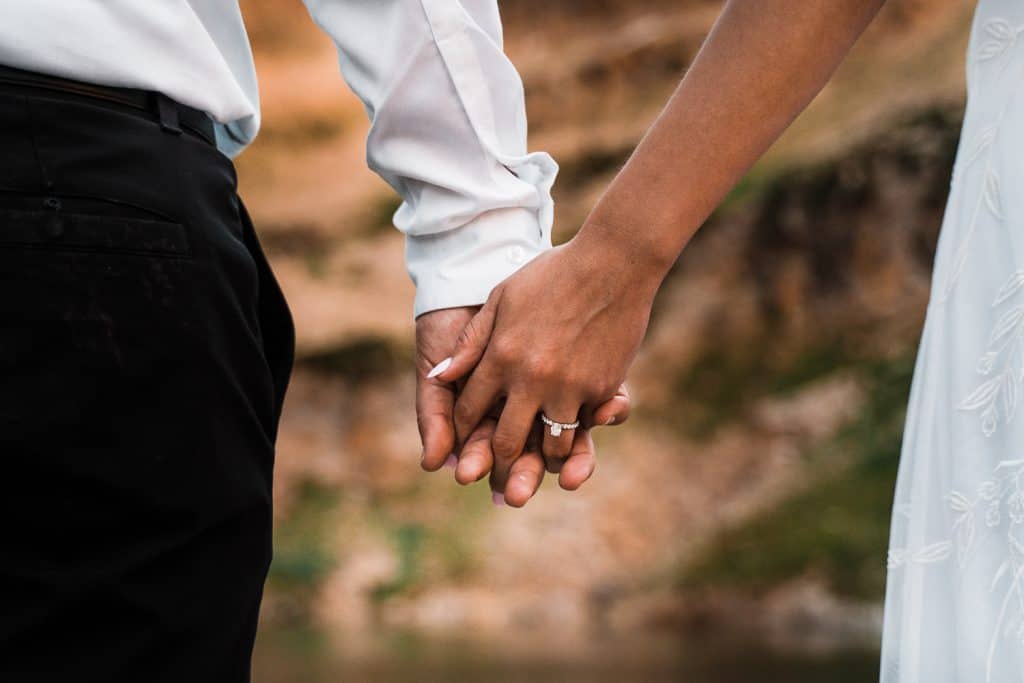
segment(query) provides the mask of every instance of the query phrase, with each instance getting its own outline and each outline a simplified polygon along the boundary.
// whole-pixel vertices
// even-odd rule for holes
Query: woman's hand
[[[491,439],[494,461],[492,489],[504,491],[513,462],[526,448],[539,412],[558,422],[571,423],[582,417],[591,424],[581,424],[581,430],[609,421],[609,414],[596,408],[609,401],[612,405],[644,335],[660,276],[645,278],[637,263],[624,263],[624,256],[605,247],[591,250],[579,239],[542,255],[494,289],[486,304],[464,329],[451,359],[440,363],[433,377],[451,383],[472,372],[455,404],[454,415],[457,445],[468,448],[471,434],[498,400],[506,401]],[[548,459],[569,457],[577,430],[565,430],[555,438],[545,426],[540,448]]]
[[[507,400],[492,438],[497,484],[504,485],[512,461],[525,447],[538,411],[559,422],[573,423],[583,408],[610,397],[624,376],[645,331],[655,291],[665,273],[716,205],[821,89],[851,46],[882,5],[884,0],[837,0],[827,3],[786,0],[759,2],[729,1],[673,97],[572,242],[540,256],[493,291],[486,305],[472,320],[451,362],[437,366],[430,376],[451,382],[471,374],[455,407],[456,445],[463,449],[470,434],[498,398]],[[567,455],[574,431],[565,431],[557,438],[545,432],[542,449],[546,456]]]
[[[477,306],[437,310],[420,316],[416,324],[417,416],[423,445],[422,466],[429,471],[436,471],[446,464],[455,468],[455,478],[460,484],[467,485],[478,481],[490,473],[495,502],[522,508],[540,487],[545,471],[558,474],[561,488],[574,491],[590,478],[596,465],[596,451],[588,430],[582,428],[576,432],[569,458],[556,461],[542,457],[540,431],[536,430],[521,454],[505,459],[500,486],[493,470],[495,461],[492,440],[501,407],[493,405],[488,414],[465,439],[459,456],[454,455],[455,443],[453,408],[458,393],[456,385],[427,375],[439,360],[456,352],[456,343],[478,311]],[[615,395],[599,406],[587,422],[597,424],[622,424],[629,417],[630,401],[624,386]]]

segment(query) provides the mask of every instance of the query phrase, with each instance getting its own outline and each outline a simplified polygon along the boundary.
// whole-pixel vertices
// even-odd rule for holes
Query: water
[[[774,652],[751,643],[686,638],[664,635],[555,640],[551,638],[477,640],[467,637],[434,637],[405,633],[373,636],[360,642],[305,629],[261,631],[254,659],[254,683],[332,683],[355,681],[362,683],[446,682],[529,683],[579,683],[684,681],[690,683],[875,683],[878,679],[878,653],[868,650],[810,653]]]

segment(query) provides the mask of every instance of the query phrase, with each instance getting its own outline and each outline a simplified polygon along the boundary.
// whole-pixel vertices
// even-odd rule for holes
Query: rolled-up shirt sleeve
[[[527,153],[527,129],[523,87],[518,73],[504,53],[497,0],[305,0],[313,17],[337,44],[343,77],[364,103],[372,123],[367,143],[367,164],[397,191],[403,200],[393,219],[396,227],[406,235],[406,265],[417,289],[414,315],[449,307],[482,304],[494,286],[551,245],[553,210],[551,191],[558,167],[547,153]]]

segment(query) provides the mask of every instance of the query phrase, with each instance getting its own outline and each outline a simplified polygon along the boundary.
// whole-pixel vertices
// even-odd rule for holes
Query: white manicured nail
[[[428,374],[426,378],[431,379],[435,378],[449,368],[454,360],[451,356],[438,363]]]

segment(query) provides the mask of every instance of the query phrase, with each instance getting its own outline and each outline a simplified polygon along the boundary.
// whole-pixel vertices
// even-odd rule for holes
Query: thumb
[[[622,384],[615,395],[610,399],[602,404],[595,410],[590,424],[596,426],[613,425],[620,425],[628,419],[631,409],[632,403],[630,395],[626,385]]]
[[[452,412],[455,398],[452,387],[448,385],[441,385],[426,381],[417,382],[416,401],[417,420],[423,446],[421,461],[422,468],[432,472],[441,468],[454,451],[455,439],[452,417]]]
[[[497,297],[492,294],[488,301],[468,323],[458,338],[453,354],[436,365],[427,375],[427,379],[436,379],[442,382],[451,383],[466,377],[480,361],[489,342],[496,318]]]

